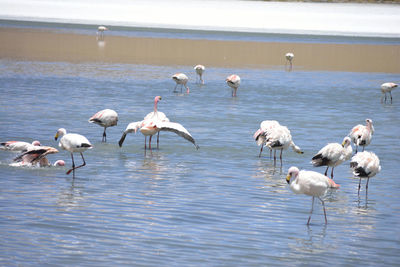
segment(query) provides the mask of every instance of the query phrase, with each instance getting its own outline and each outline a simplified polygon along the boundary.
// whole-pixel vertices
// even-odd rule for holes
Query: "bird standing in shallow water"
[[[92,147],[91,143],[89,142],[87,138],[79,134],[69,133],[67,134],[66,130],[64,128],[60,128],[57,132],[55,136],[55,140],[57,140],[60,136],[61,138],[59,143],[59,147],[70,152],[71,154],[72,164],[72,168],[67,171],[67,175],[71,173],[72,170],[73,174],[73,177],[75,177],[75,169],[85,166],[86,164],[85,160],[82,153],[88,149],[91,149]],[[75,164],[73,154],[75,152],[79,152],[82,158],[83,162],[83,164],[76,167]]]
[[[104,36],[104,31],[107,31],[108,29],[107,27],[103,26],[99,26],[98,28],[97,35],[101,38],[105,37]]]
[[[365,147],[369,145],[372,139],[372,135],[374,134],[374,129],[373,124],[371,119],[366,119],[366,124],[365,126],[360,124],[353,127],[349,135],[356,147],[356,154],[358,151],[358,146],[363,146],[363,152]]]
[[[312,197],[312,206],[308,220],[306,225],[310,224],[311,217],[313,210],[314,202],[314,198],[317,197],[321,202],[323,206],[324,213],[325,219],[325,223],[327,223],[326,209],[325,208],[324,201],[320,198],[326,193],[329,188],[339,188],[339,185],[337,184],[331,179],[317,172],[301,170],[301,171],[296,167],[291,167],[288,171],[286,178],[287,183],[289,184],[292,191],[297,194],[304,194]]]
[[[22,152],[29,150],[31,147],[35,146],[39,146],[41,145],[39,141],[36,140],[31,143],[26,142],[22,141],[11,141],[1,142],[0,145],[0,150],[5,150],[9,151]]]
[[[358,193],[359,195],[361,184],[361,178],[367,178],[366,189],[366,193],[368,190],[369,179],[379,173],[381,169],[380,162],[379,158],[372,152],[365,151],[363,152],[359,152],[351,158],[350,166],[353,170],[353,173],[355,176],[360,178],[359,183],[358,189]]]
[[[266,137],[270,131],[274,128],[278,126],[280,126],[279,122],[275,120],[265,120],[260,123],[260,128],[254,133],[253,137],[257,143],[258,147],[259,146],[261,145],[259,156],[260,157],[263,150],[263,146],[265,145]],[[270,156],[271,158],[272,149],[270,149]]]
[[[238,75],[232,74],[226,78],[226,82],[232,89],[232,97],[236,97],[237,95],[237,90],[240,85],[240,77]]]
[[[117,125],[118,121],[118,115],[116,111],[109,109],[105,109],[100,111],[95,114],[88,120],[90,123],[94,123],[104,127],[103,137],[102,138],[102,142],[106,142],[106,129],[107,127],[111,127]]]
[[[188,78],[185,74],[181,73],[177,73],[172,76],[172,78],[176,83],[176,85],[174,89],[174,92],[177,92],[176,89],[178,85],[181,85],[181,94],[183,85],[187,90],[186,94],[190,92],[188,85],[187,87]]]
[[[394,88],[398,87],[398,84],[393,83],[389,82],[387,83],[383,83],[381,86],[381,91],[383,95],[382,95],[381,99],[381,103],[383,103],[383,97],[386,104],[387,94],[388,92],[390,96],[390,100],[392,104],[392,96],[391,92]]]
[[[197,65],[194,67],[194,71],[195,70],[197,75],[199,76],[199,80],[200,84],[204,84],[204,80],[203,80],[202,76],[205,70],[205,67],[202,65]],[[197,82],[197,79],[196,80]]]
[[[344,137],[342,144],[336,143],[329,143],[318,152],[312,159],[311,163],[316,167],[323,166],[327,166],[326,170],[324,175],[327,176],[328,167],[332,167],[331,172],[331,177],[333,180],[333,172],[335,167],[339,165],[345,161],[350,159],[352,155],[351,139],[348,137]]]
[[[289,52],[290,53],[286,53],[285,55],[286,61],[285,68],[286,68],[288,63],[289,63],[289,67],[288,71],[291,71],[292,69],[292,61],[294,57],[294,54]]]

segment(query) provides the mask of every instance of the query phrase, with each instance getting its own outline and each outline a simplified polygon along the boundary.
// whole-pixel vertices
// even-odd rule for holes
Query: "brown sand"
[[[302,43],[252,42],[242,41],[193,40],[161,38],[143,38],[105,35],[104,41],[98,41],[95,36],[64,33],[57,33],[47,30],[12,28],[0,28],[0,58],[7,59],[37,61],[63,61],[75,63],[84,62],[101,62],[164,65],[190,65],[203,64],[209,67],[252,68],[281,68],[285,63],[284,54],[289,51],[295,53],[294,64],[294,69],[340,71],[400,73],[400,46],[396,45]]]

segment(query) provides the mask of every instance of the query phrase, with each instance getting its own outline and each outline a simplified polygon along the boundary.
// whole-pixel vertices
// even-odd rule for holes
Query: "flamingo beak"
[[[286,176],[286,180],[289,185],[290,183],[291,175],[289,174]]]
[[[341,146],[342,145],[343,148],[346,142],[344,142],[346,141],[342,142]]]
[[[58,134],[57,132],[55,136],[56,137],[54,137],[57,142],[57,140],[59,135]]]

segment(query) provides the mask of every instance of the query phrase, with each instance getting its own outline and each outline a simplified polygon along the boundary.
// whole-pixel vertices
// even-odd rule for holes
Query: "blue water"
[[[101,63],[33,62],[0,59],[0,140],[39,140],[43,145],[57,146],[54,136],[58,128],[65,127],[67,131],[84,134],[95,147],[84,153],[87,165],[77,170],[75,179],[65,174],[71,163],[69,153],[62,151],[48,157],[51,162],[64,158],[68,167],[34,168],[9,167],[15,154],[0,150],[0,265],[36,266],[40,265],[89,266],[317,266],[329,264],[352,266],[398,265],[400,258],[399,230],[400,212],[400,184],[398,179],[400,151],[400,91],[393,90],[393,105],[380,103],[380,84],[387,81],[398,81],[398,74],[313,71],[286,72],[282,69],[232,69],[207,67],[204,86],[196,85],[192,66],[163,66]],[[325,197],[329,224],[324,224],[322,207],[316,203],[311,225],[306,225],[311,203],[311,197],[293,194],[284,180],[289,166],[324,172],[325,168],[313,168],[309,162],[312,156],[328,142],[340,142],[355,124],[364,124],[365,118],[372,118],[375,128],[372,144],[366,148],[380,156],[382,171],[371,180],[367,197],[363,186],[360,196],[357,195],[358,179],[353,178],[347,161],[335,169],[335,181],[341,185],[340,190],[329,192]],[[153,109],[153,100],[156,95],[163,96],[158,108],[173,121],[178,122],[188,129],[200,146],[200,150],[173,133],[161,132],[160,149],[144,154],[144,138],[140,133],[129,135],[121,149],[117,143],[128,122],[140,120]],[[262,120],[274,119],[290,128],[294,141],[306,152],[302,155],[284,150],[282,167],[273,165],[267,150],[258,158],[259,149],[252,138]],[[90,116],[104,108],[115,109],[119,114],[119,125],[107,130],[108,144],[101,143],[102,128],[87,122]],[[169,77],[179,71],[188,73],[190,95],[173,94],[174,83]],[[243,80],[236,99],[223,80],[231,73],[239,74]]]

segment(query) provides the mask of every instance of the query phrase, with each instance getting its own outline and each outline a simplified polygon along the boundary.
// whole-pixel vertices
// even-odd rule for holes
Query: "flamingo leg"
[[[272,149],[270,149],[270,160],[272,157]]]
[[[103,138],[102,137],[102,142],[106,142],[106,127],[104,127]]]
[[[361,177],[359,180],[358,193],[359,196],[361,184]]]
[[[276,164],[276,150],[274,150],[274,167]]]
[[[318,197],[321,202],[323,206],[324,215],[325,219],[325,224],[327,224],[326,207],[325,209],[324,201],[319,197]]]
[[[328,165],[324,174],[326,176],[327,176],[327,172],[328,172],[329,167]]]
[[[308,217],[307,225],[311,224],[310,223],[311,217],[313,212],[314,202],[314,195],[312,198],[312,205],[309,218]]]
[[[366,187],[366,192],[368,192],[368,186],[369,182],[369,178],[368,176]]]
[[[76,167],[75,166],[74,161],[73,164],[73,168],[68,171],[67,174],[69,174],[72,170],[73,172],[73,177],[75,177],[75,169],[81,168],[82,167],[86,165],[86,163],[82,153],[79,154],[81,155],[83,162],[84,163]],[[71,152],[71,154],[73,160],[73,156]]]
[[[331,172],[331,177],[333,180],[333,175],[334,167],[332,167]]]
[[[177,92],[176,89],[178,85],[177,83],[176,85],[173,92]]]
[[[75,178],[75,170],[74,172],[75,168],[75,165],[74,160],[73,153],[71,153],[72,164],[72,168],[65,173],[68,175],[69,175],[72,170],[73,172],[73,178]]]
[[[283,149],[282,147],[280,154],[280,161],[282,167],[282,157]]]
[[[150,135],[149,142],[149,149],[152,150],[151,145],[152,135]]]
[[[261,154],[263,150],[263,145],[262,143],[259,155],[260,158],[261,156]]]
[[[203,84],[204,86],[204,81],[202,77],[202,75],[200,75],[200,80],[202,85]]]
[[[145,152],[147,148],[146,146],[147,140],[147,136],[145,136],[145,141],[144,146]]]
[[[158,131],[157,136],[157,149],[159,149],[159,134],[160,134]]]
[[[392,103],[392,95],[390,90],[389,92],[391,101],[391,105]]]

